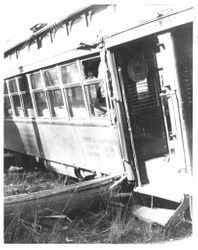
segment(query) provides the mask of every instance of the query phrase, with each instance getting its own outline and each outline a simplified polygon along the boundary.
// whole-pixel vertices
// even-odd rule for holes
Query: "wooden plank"
[[[88,189],[93,188],[96,186],[97,188],[98,185],[102,187],[104,185],[108,183],[113,182],[114,178],[116,178],[117,177],[112,177],[106,176],[108,177],[103,177],[92,180],[79,183],[77,183],[62,187],[54,189],[40,191],[28,194],[22,194],[4,197],[4,204],[6,204],[19,203],[24,201],[31,200],[39,199],[57,195],[63,193],[63,194],[66,193],[79,192],[85,189],[85,188]]]
[[[59,213],[69,213],[72,211],[80,211],[88,209],[94,202],[102,200],[100,199],[109,193],[109,186],[120,176],[116,177],[109,176],[107,177],[103,177],[88,181],[59,188],[48,190],[41,191],[29,194],[24,194],[9,196],[4,198],[4,214],[5,218],[10,218],[16,214],[19,213],[24,217],[30,218],[35,214],[42,210],[48,209],[55,211]],[[4,224],[8,224],[7,222]]]

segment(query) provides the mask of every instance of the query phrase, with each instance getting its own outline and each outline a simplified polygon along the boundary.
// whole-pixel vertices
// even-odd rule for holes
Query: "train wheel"
[[[93,179],[96,175],[97,174],[86,171],[83,170],[78,168],[78,170],[76,167],[75,172],[75,173],[78,179],[79,178],[81,180],[89,180]]]

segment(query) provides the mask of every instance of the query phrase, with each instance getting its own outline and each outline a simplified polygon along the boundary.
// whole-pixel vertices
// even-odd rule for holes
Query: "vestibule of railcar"
[[[130,138],[130,143],[129,147],[133,152],[133,160],[136,171],[137,186],[141,188],[151,185],[153,186],[152,190],[160,189],[160,186],[169,186],[168,182],[173,184],[177,183],[177,178],[184,180],[183,176],[191,175],[192,129],[192,28],[192,24],[187,24],[152,35],[114,47],[111,54],[116,68],[115,72],[122,97],[125,112],[123,113],[122,118],[126,124],[125,136]],[[170,198],[166,196],[162,198]]]

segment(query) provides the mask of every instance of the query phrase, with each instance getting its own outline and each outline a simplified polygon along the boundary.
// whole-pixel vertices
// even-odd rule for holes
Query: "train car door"
[[[137,161],[137,166],[136,170],[140,178],[138,185],[153,183],[159,183],[175,178],[175,174],[182,171],[186,171],[187,160],[186,147],[186,143],[184,123],[182,122],[180,90],[178,79],[172,34],[168,32],[161,35],[141,39],[137,41],[125,44],[120,46],[115,49],[115,58],[120,86],[124,88],[126,100],[126,111],[129,116],[128,124],[131,128],[132,132],[134,148]]]

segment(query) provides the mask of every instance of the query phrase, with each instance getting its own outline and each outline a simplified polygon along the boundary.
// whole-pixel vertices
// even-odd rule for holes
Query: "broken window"
[[[84,76],[84,80],[86,96],[88,103],[91,116],[97,117],[101,117],[106,115],[107,111],[106,98],[104,81],[102,77],[103,73],[102,74],[102,69],[100,60],[99,56],[94,58],[82,61]]]
[[[84,74],[84,79],[89,80],[93,79],[97,79],[99,76],[99,72],[100,58],[98,57],[96,58],[95,58],[83,61],[82,62]]]

